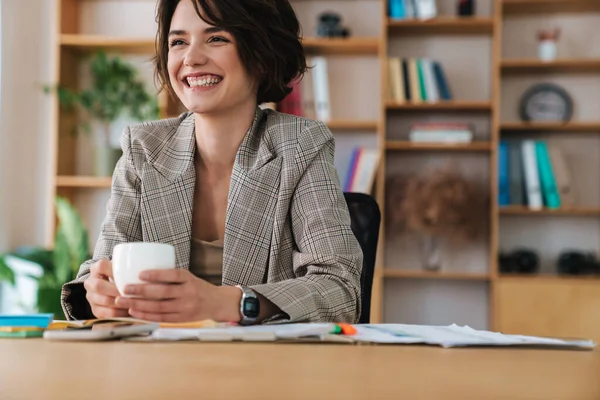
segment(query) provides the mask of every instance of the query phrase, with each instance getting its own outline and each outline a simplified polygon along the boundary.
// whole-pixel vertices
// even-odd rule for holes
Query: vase
[[[442,249],[441,242],[441,238],[434,236],[423,236],[421,239],[421,253],[422,265],[425,270],[430,271],[439,271],[441,268],[441,253]]]
[[[95,162],[95,175],[101,177],[108,177],[112,176],[117,163],[122,154],[121,149],[115,148],[108,146],[101,145],[96,147]]]
[[[538,44],[538,55],[541,61],[551,61],[556,59],[557,53],[557,46],[556,41],[552,40],[541,40]]]

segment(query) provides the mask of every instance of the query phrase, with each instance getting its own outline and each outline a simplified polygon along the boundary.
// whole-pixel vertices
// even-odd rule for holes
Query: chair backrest
[[[344,194],[348,207],[351,219],[351,228],[361,247],[364,255],[362,272],[361,277],[361,314],[359,323],[369,323],[370,319],[371,297],[372,287],[379,235],[381,216],[379,206],[375,199],[369,195],[360,193],[353,193],[345,192]]]

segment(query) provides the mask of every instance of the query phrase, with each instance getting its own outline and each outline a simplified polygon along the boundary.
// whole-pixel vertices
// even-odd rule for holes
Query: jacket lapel
[[[142,166],[141,214],[144,241],[167,243],[175,246],[176,268],[188,268],[190,251],[192,215],[195,184],[195,174],[194,157],[195,151],[194,116],[191,112],[181,123],[175,132],[165,140],[163,136],[152,145],[146,147],[148,163]],[[154,139],[149,137],[149,141]]]
[[[225,229],[223,266],[223,284],[228,285],[238,284],[249,285],[263,283],[269,261],[275,210],[278,198],[281,173],[281,158],[274,155],[264,135],[266,131],[264,112],[258,107],[254,120],[237,153],[230,184]]]

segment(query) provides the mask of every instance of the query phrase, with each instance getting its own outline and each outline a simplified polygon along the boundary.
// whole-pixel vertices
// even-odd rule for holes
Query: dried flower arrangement
[[[392,188],[388,202],[391,225],[395,231],[402,231],[406,230],[429,236],[448,238],[455,240],[467,240],[476,238],[486,224],[488,195],[486,190],[479,185],[464,178],[454,165],[449,164],[406,179],[396,178],[389,187]]]

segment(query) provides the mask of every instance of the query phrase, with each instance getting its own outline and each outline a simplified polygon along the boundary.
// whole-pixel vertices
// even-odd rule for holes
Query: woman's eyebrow
[[[178,36],[185,35],[187,32],[183,30],[173,30],[169,32],[168,37],[174,36]]]

